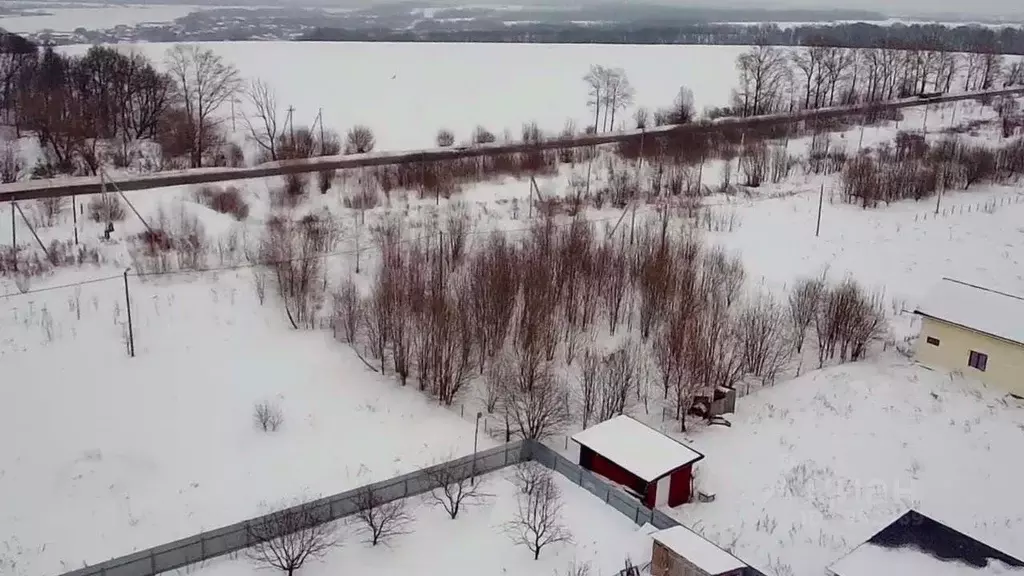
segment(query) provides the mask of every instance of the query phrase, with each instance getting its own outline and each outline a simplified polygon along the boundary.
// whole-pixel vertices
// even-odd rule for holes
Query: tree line
[[[732,97],[732,108],[717,113],[748,116],[833,106],[885,101],[925,94],[948,92],[952,90],[973,91],[1024,84],[1024,59],[1009,59],[996,51],[983,51],[964,54],[937,48],[902,48],[897,45],[860,49],[845,48],[822,42],[790,49],[774,46],[762,40],[738,57],[736,65],[739,75],[739,84]]]
[[[534,24],[509,27],[496,27],[492,30],[417,30],[316,28],[299,39],[308,41],[395,42],[564,43],[717,45],[749,45],[760,42],[775,46],[799,46],[826,43],[837,47],[864,49],[892,46],[901,49],[937,49],[962,52],[994,52],[1006,54],[1024,55],[1024,28],[1016,27],[995,28],[965,25],[953,27],[936,24],[884,25],[866,23],[810,24],[793,27],[781,27],[776,24],[751,25],[680,22],[633,22],[605,25]]]
[[[238,90],[240,83],[238,71],[210,50],[191,45],[178,45],[167,51],[165,71],[159,71],[145,55],[94,45],[82,56],[65,55],[49,47],[43,49],[14,35],[5,35],[0,52],[0,105],[5,123],[13,126],[19,136],[26,132],[34,134],[45,151],[47,162],[36,169],[45,172],[86,172],[95,174],[106,161],[122,166],[130,164],[138,142],[149,141],[159,143],[162,158],[169,161],[184,157],[188,166],[197,167],[214,162],[225,139],[219,125],[223,120],[217,113]]]

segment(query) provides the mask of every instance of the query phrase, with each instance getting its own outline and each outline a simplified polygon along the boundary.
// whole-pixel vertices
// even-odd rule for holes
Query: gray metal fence
[[[538,442],[528,442],[524,448],[528,454],[527,459],[532,460],[562,475],[602,500],[639,525],[650,523],[658,529],[664,529],[680,525],[677,521],[660,511],[647,508],[642,502],[589,471],[572,462],[552,449]]]
[[[251,545],[249,526],[263,518],[257,518],[203,533],[67,573],[62,576],[151,576],[247,548]],[[332,522],[355,513],[359,496],[368,488],[385,502],[423,494],[437,487],[430,473],[444,467],[450,467],[452,479],[465,479],[474,474],[486,474],[523,461],[529,453],[522,442],[513,442],[452,461],[321,499],[311,503],[317,516]]]
[[[650,524],[660,530],[681,525],[663,512],[647,508],[641,501],[540,443],[533,441],[520,441],[507,444],[445,463],[318,500],[304,506],[312,506],[315,514],[326,521],[335,521],[357,512],[359,496],[369,488],[385,502],[426,493],[438,486],[430,474],[441,467],[450,467],[452,479],[464,479],[474,474],[482,475],[522,462],[532,460],[560,474],[588,491],[639,525]],[[245,549],[251,546],[249,525],[265,519],[261,517],[193,536],[67,573],[61,576],[151,576]]]

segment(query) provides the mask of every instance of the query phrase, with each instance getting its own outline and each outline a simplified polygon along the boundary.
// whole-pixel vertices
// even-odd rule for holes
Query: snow
[[[768,199],[734,200],[717,208],[721,214],[733,215],[739,224],[733,233],[711,233],[716,242],[742,254],[749,276],[779,291],[800,277],[818,277],[825,269],[834,281],[849,276],[868,288],[884,289],[887,299],[904,301],[911,311],[944,276],[1011,293],[1024,292],[1024,251],[1019,250],[1024,237],[1020,223],[1024,216],[1024,197],[1017,187],[983,186],[971,191],[945,194],[942,214],[934,215],[935,201],[901,202],[889,207],[867,210],[843,203],[832,194],[839,184],[828,181],[826,185],[820,237],[815,237],[820,180],[808,179],[807,183],[793,183],[787,195]],[[988,212],[981,207],[995,201],[996,207]]]
[[[262,501],[334,494],[473,451],[474,425],[431,403],[418,389],[402,389],[395,381],[369,372],[347,346],[333,341],[329,331],[293,332],[269,292],[267,306],[259,305],[248,271],[146,282],[130,279],[136,358],[126,357],[124,287],[115,269],[104,272],[83,270],[80,277],[64,273],[48,285],[114,273],[115,280],[0,300],[0,438],[0,493],[8,495],[0,508],[0,573],[55,574],[258,515]],[[275,434],[258,431],[252,422],[255,403],[269,400],[283,410],[284,424]],[[480,448],[495,445],[481,430]]]
[[[1024,569],[1010,566],[993,559],[985,568],[979,568],[962,562],[942,560],[913,547],[889,548],[869,543],[865,543],[831,567],[830,571],[836,576],[991,576],[1024,574]]]
[[[591,449],[601,456],[613,462],[646,482],[653,482],[681,467],[704,458],[702,454],[627,415],[621,415],[574,434],[572,440]]]
[[[122,271],[133,264],[120,240],[143,229],[136,218],[118,224],[114,243],[99,242],[100,225],[80,221],[83,243],[102,252],[101,265],[67,269],[32,281],[31,288],[53,290],[22,296],[11,280],[1,278],[0,314],[0,437],[0,493],[18,495],[0,507],[0,574],[31,575],[56,573],[253,516],[264,502],[337,492],[473,449],[473,423],[386,378],[370,373],[346,345],[334,342],[325,331],[293,332],[271,294],[265,306],[257,301],[249,271],[183,275],[146,283],[131,279],[137,358],[126,358]],[[686,525],[768,574],[818,574],[899,512],[920,502],[1014,556],[1024,547],[1024,506],[1019,497],[1024,419],[1020,405],[975,382],[917,367],[890,352],[869,361],[811,373],[742,398],[731,428],[694,428],[686,442],[713,457],[697,465],[697,485],[717,500],[685,505],[670,512]],[[588,122],[582,74],[591,63],[624,66],[638,89],[638,102],[650,106],[669,101],[681,82],[693,86],[699,104],[723,104],[735,77],[725,73],[742,47],[685,47],[226,43],[208,45],[241,67],[243,74],[267,74],[284,105],[297,105],[297,123],[310,122],[321,104],[329,126],[341,129],[359,121],[375,128],[380,150],[430,146],[437,128],[448,125],[464,137],[478,122],[498,131],[535,118],[547,129],[558,129],[566,115]],[[714,214],[735,219],[732,231],[708,232],[708,241],[742,252],[750,283],[781,295],[798,276],[852,277],[892,299],[892,329],[916,333],[912,310],[944,275],[1013,293],[1024,293],[1024,205],[1019,187],[988,186],[944,194],[939,216],[933,199],[864,210],[835,199],[836,180],[795,175],[785,183],[745,195],[709,197]],[[563,546],[537,564],[499,532],[515,503],[505,482],[496,481],[493,500],[458,522],[422,518],[421,529],[387,549],[364,549],[351,543],[309,574],[358,565],[389,573],[517,573],[562,572],[571,557]],[[451,203],[396,193],[388,205],[367,212],[361,247],[371,245],[369,227],[384,214],[401,214],[415,233],[459,205],[472,213],[478,238],[492,228],[526,232],[528,181],[505,180],[469,186]],[[253,211],[245,225],[195,204],[186,186],[127,194],[147,218],[163,203],[186,205],[219,243],[231,235],[255,237],[269,211],[272,178],[241,183]],[[598,560],[605,574],[622,566],[621,532],[597,530],[606,515],[633,536],[635,527],[589,495],[580,514],[567,487],[567,510],[578,545],[570,551]],[[327,208],[343,227],[340,251],[329,259],[331,283],[349,271],[355,231],[340,185],[327,195],[312,194],[299,213]],[[272,436],[256,431],[250,419],[254,402],[279,402],[286,423]],[[652,443],[615,439],[613,447],[643,468],[653,459]],[[205,567],[214,576],[251,573],[249,564],[226,559]],[[61,223],[37,229],[44,243],[70,238],[70,214]],[[537,179],[545,197],[565,192],[568,168],[556,177]],[[866,128],[865,146],[893,138],[895,126]],[[814,237],[820,185],[827,184],[821,235]],[[586,216],[613,225],[622,213],[607,206]],[[920,111],[909,110],[901,128],[915,131],[924,124]],[[723,162],[709,162],[704,181],[712,187]],[[311,74],[307,62],[330,62],[330,74]],[[949,110],[931,108],[930,127],[942,124]],[[856,145],[858,128],[832,140]],[[0,218],[0,239],[10,238],[9,217]],[[159,59],[168,46],[138,46]],[[25,250],[34,250],[23,227],[17,232]],[[59,285],[109,277],[78,289]],[[647,62],[679,61],[668,71]],[[806,139],[791,141],[791,154],[806,146]],[[978,111],[963,103],[958,120]]]
[[[909,508],[919,509],[1011,556],[1020,557],[1024,547],[1024,503],[1019,496],[1019,479],[1024,472],[1019,455],[1024,439],[1024,405],[975,381],[930,371],[890,352],[870,361],[844,365],[810,373],[740,399],[730,428],[712,426],[690,433],[695,448],[715,456],[696,464],[696,488],[717,494],[714,503],[697,502],[665,511],[681,522],[749,564],[769,574],[816,575]]]
[[[572,534],[573,543],[554,543],[542,549],[538,560],[524,547],[515,545],[507,534],[506,524],[514,518],[517,502],[517,489],[511,480],[512,470],[506,469],[478,479],[489,496],[482,504],[465,508],[454,521],[440,509],[429,506],[427,497],[408,499],[407,504],[415,519],[407,534],[398,536],[388,543],[372,547],[364,542],[352,521],[341,528],[343,547],[331,552],[320,562],[309,561],[300,572],[305,576],[324,576],[355,571],[382,576],[404,576],[410,574],[448,574],[457,575],[500,574],[506,576],[535,576],[539,574],[565,574],[572,563],[591,563],[590,574],[613,574],[621,570],[628,556],[637,566],[650,560],[652,541],[645,529],[634,524],[614,509],[557,473],[554,478],[562,494],[562,521]],[[254,565],[242,554],[239,559],[215,560],[189,570],[191,576],[247,576],[253,574]]]
[[[653,539],[687,560],[703,571],[713,576],[743,568],[745,564],[730,554],[724,551],[684,526],[677,526],[652,534]]]
[[[263,42],[219,42],[202,44],[238,67],[245,78],[261,77],[275,88],[281,110],[294,105],[294,125],[311,125],[322,106],[324,127],[344,132],[357,123],[374,130],[377,150],[397,150],[433,147],[438,129],[449,128],[460,142],[468,139],[476,125],[483,125],[500,137],[506,128],[518,140],[523,123],[534,121],[547,133],[560,132],[567,118],[574,118],[578,130],[593,122],[593,113],[587,106],[587,88],[582,78],[592,64],[624,68],[636,92],[636,103],[651,108],[669,105],[682,84],[693,90],[696,108],[726,105],[735,82],[734,60],[745,48],[726,46],[676,46],[497,44]],[[161,63],[170,44],[146,43],[118,47],[138,50]],[[631,110],[616,116],[615,123],[632,126]],[[61,47],[70,53],[84,53],[89,46]],[[237,111],[242,112],[247,105],[242,98]]]
[[[916,310],[917,313],[1018,343],[1024,344],[1024,298],[995,291],[950,279],[944,277]]]

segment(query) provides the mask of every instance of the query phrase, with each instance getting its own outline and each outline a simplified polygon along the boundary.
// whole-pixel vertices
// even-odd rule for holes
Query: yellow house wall
[[[954,371],[958,370],[969,376],[1018,396],[1024,397],[1024,346],[999,339],[927,317],[922,317],[922,329],[916,345],[915,355],[919,361],[929,367]],[[971,350],[989,355],[985,372],[978,371],[968,365]],[[940,342],[939,346],[934,346],[927,343],[927,337],[937,338]]]

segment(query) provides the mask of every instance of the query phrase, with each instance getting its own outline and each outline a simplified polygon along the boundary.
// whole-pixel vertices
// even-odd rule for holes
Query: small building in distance
[[[1024,562],[913,510],[910,510],[825,570],[829,576],[961,576],[990,574],[1013,575],[1024,575]]]
[[[652,534],[653,544],[651,567],[651,576],[749,576],[758,573],[742,561],[684,526],[676,526]]]
[[[591,427],[574,435],[571,439],[580,445],[579,466],[625,487],[649,508],[666,505],[672,507],[682,505],[690,500],[693,464],[704,458],[702,454],[662,433],[626,415],[621,415]]]
[[[1024,397],[1024,298],[951,279],[945,277],[932,291],[914,313],[922,318],[921,333],[914,352],[917,360],[928,367],[962,372],[1018,397]]]

